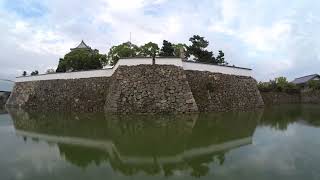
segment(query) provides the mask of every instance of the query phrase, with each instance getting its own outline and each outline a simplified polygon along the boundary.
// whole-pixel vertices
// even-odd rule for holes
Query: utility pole
[[[131,43],[131,31],[130,34],[130,38],[129,42]]]

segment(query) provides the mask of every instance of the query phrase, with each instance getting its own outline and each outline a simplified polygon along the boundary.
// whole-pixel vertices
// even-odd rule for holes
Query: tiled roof
[[[305,76],[303,77],[297,78],[293,81],[292,82],[292,83],[297,84],[302,84],[306,83],[311,80],[315,78],[316,77],[320,77],[318,74],[314,74],[312,75]]]
[[[91,47],[85,44],[83,40],[82,40],[80,44],[75,48],[74,48],[70,50],[77,49],[91,49]]]

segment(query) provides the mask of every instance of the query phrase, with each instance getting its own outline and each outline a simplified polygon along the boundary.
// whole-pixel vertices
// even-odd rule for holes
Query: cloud
[[[320,29],[318,16],[320,15],[316,7],[320,7],[319,2],[294,0],[289,2],[273,0],[268,1],[258,0],[239,1],[233,0],[202,0],[198,1],[188,0],[178,0],[174,1],[162,0],[99,0],[95,1],[73,0],[66,1],[62,0],[26,1],[18,4],[16,0],[0,2],[0,16],[5,18],[0,19],[0,32],[3,38],[0,43],[1,50],[0,59],[0,76],[13,77],[19,75],[24,70],[31,71],[37,69],[41,72],[45,72],[47,68],[57,67],[58,59],[79,43],[82,39],[88,44],[104,53],[113,45],[128,41],[131,33],[133,42],[139,45],[151,41],[161,44],[163,39],[169,40],[173,42],[182,42],[187,43],[190,36],[197,34],[204,36],[211,42],[209,48],[217,52],[220,48],[225,52],[227,60],[232,64],[253,68],[255,76],[258,80],[266,80],[283,75],[292,79],[297,76],[314,73],[319,73],[316,67],[320,65],[319,42]]]

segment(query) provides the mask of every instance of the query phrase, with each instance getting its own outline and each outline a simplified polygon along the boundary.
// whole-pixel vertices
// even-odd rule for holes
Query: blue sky
[[[57,67],[58,59],[68,52],[70,48],[74,47],[83,39],[87,44],[103,53],[107,53],[108,49],[113,45],[128,41],[130,32],[132,33],[132,42],[140,45],[151,41],[161,44],[163,39],[169,40],[176,43],[180,42],[187,43],[190,36],[194,34],[205,36],[210,43],[210,49],[216,52],[221,49],[225,52],[227,61],[231,64],[252,68],[254,72],[254,77],[259,81],[264,81],[280,76],[286,76],[291,80],[295,77],[316,73],[320,73],[320,1],[312,0],[196,0],[97,0],[93,1],[81,0],[0,0],[0,31],[1,35],[0,48],[0,78],[13,78],[21,74],[23,70],[29,71],[38,70],[42,73],[48,69]]]

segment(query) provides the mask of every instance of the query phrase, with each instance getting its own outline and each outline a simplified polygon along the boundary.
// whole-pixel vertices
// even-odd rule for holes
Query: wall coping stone
[[[83,78],[104,77],[111,77],[119,66],[127,66],[148,65],[152,65],[152,58],[147,58],[145,57],[141,58],[135,57],[137,58],[123,58],[118,61],[116,65],[111,68],[107,68],[103,69],[82,71],[70,72],[61,73],[43,74],[32,76],[24,76],[16,77],[15,82],[20,82],[37,81],[45,80],[68,79],[79,79]],[[222,65],[218,65],[205,63],[201,63],[189,61],[184,61],[180,58],[168,57],[164,57],[158,58],[157,56],[156,61],[156,65],[172,65],[176,66],[181,67],[185,70],[207,71],[209,72],[227,74],[241,76],[245,76],[252,77],[251,72],[252,74],[252,69],[233,66]]]

